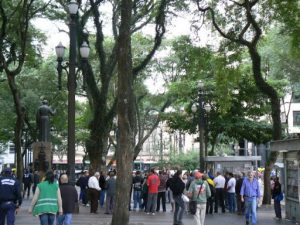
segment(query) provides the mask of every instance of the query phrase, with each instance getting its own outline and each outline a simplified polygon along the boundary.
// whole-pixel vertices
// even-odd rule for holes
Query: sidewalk
[[[170,210],[170,204],[167,204],[167,213],[160,212],[155,215],[148,215],[142,212],[131,211],[130,216],[130,225],[172,225],[173,214]],[[80,206],[80,214],[73,214],[73,225],[109,225],[111,221],[111,215],[104,214],[104,209],[98,208],[98,214],[89,214],[89,207]],[[245,225],[245,220],[243,216],[239,216],[235,214],[225,213],[217,213],[219,214],[207,215],[205,221],[205,225]],[[258,219],[259,225],[292,225],[297,224],[286,220],[278,221],[274,219],[274,211],[273,207],[269,206],[264,206],[258,209]],[[34,217],[27,212],[28,208],[30,204],[31,200],[24,199],[23,203],[19,213],[16,217],[16,221],[15,225],[35,225],[40,223],[38,217]],[[185,225],[194,225],[193,217],[190,215],[185,215],[183,221]],[[283,217],[284,215],[284,208],[283,211]]]

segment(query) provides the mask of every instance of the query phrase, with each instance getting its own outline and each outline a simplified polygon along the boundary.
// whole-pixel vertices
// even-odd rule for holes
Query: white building
[[[1,144],[0,145],[0,171],[2,171],[3,167],[13,167],[15,166],[14,161],[15,163],[15,147],[13,143],[11,142],[7,142],[9,143]]]

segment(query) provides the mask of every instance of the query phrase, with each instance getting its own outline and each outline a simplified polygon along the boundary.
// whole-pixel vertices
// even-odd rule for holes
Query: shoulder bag
[[[189,210],[190,214],[195,215],[197,210],[197,201],[192,199],[189,203]],[[201,184],[196,200],[199,196],[202,188],[203,183]]]

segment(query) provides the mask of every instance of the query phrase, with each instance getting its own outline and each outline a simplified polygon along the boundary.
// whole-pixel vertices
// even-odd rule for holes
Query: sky
[[[34,21],[35,26],[36,26],[44,32],[48,38],[42,52],[43,57],[46,57],[52,54],[55,54],[55,47],[62,41],[63,46],[68,47],[69,45],[69,37],[67,33],[69,29],[67,25],[62,23],[54,22],[43,18],[39,18]],[[191,20],[193,20],[192,15],[188,15],[183,13],[179,13],[177,17],[172,19],[166,28],[167,31],[164,37],[171,38],[182,35],[188,35],[195,39],[195,40],[199,41],[199,35],[197,38],[195,34],[191,29]],[[146,86],[150,89],[152,94],[161,92],[164,89],[162,88],[163,80],[158,78],[154,80],[150,79],[145,81]],[[199,32],[200,38],[200,45],[204,45],[210,42],[213,39],[203,26],[203,29]],[[155,30],[154,26],[145,28],[142,33],[148,34],[153,36]],[[104,27],[104,35],[111,35],[111,31],[108,29],[110,21],[108,18]],[[94,26],[91,22],[86,29],[93,33],[93,26]],[[67,32],[60,32],[61,29]],[[104,10],[108,11],[109,7]]]

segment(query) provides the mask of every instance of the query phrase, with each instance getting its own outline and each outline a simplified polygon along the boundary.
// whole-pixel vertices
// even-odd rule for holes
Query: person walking
[[[229,175],[229,179],[227,185],[227,191],[228,205],[228,209],[230,213],[234,213],[236,208],[235,194],[236,180],[233,175],[233,173],[229,172],[228,175]]]
[[[166,212],[166,183],[168,179],[168,177],[165,171],[159,171],[159,174],[160,184],[158,188],[158,194],[157,203],[156,212],[159,212],[160,210],[160,202],[162,205],[163,212]]]
[[[34,171],[33,178],[33,183],[32,190],[33,196],[35,193],[35,191],[38,184],[40,180],[39,172],[38,171]]]
[[[27,197],[28,199],[30,195],[30,191],[33,180],[33,176],[32,175],[28,169],[25,169],[24,172],[22,180],[24,188],[23,189],[23,198],[24,198],[26,194],[26,190],[27,192]]]
[[[13,177],[12,178],[12,173],[11,168],[5,168],[3,172],[3,176],[1,177],[0,178],[0,225],[4,225],[5,223],[5,218],[7,221],[7,225],[14,225],[15,223],[15,216],[17,213],[22,203],[22,199],[19,181]]]
[[[45,176],[45,177],[44,181],[38,184],[30,206],[28,210],[28,212],[33,214],[35,216],[39,216],[40,221],[40,225],[52,225],[54,224],[55,216],[58,211],[59,215],[63,214],[61,194],[60,191],[57,181],[55,181],[55,179],[53,171],[48,171]]]
[[[183,225],[183,224],[182,220],[185,209],[185,204],[182,198],[182,194],[183,194],[185,188],[185,184],[182,179],[182,172],[181,170],[177,170],[177,171],[172,178],[168,181],[168,185],[172,192],[174,201],[175,203],[175,207],[173,219],[173,225]]]
[[[68,177],[66,174],[62,174],[60,178],[60,184],[59,188],[61,193],[62,203],[63,214],[62,215],[58,215],[57,220],[57,225],[71,225],[72,223],[72,214],[73,214],[75,210],[75,206],[78,202],[78,194],[76,188],[72,185],[68,183]]]
[[[195,172],[194,177],[196,178],[195,179],[191,184],[188,191],[189,195],[192,199],[192,200],[197,202],[197,208],[196,212],[194,216],[194,220],[195,220],[197,225],[204,225],[204,223],[206,212],[206,208],[207,200],[211,195],[210,187],[206,181],[202,179],[203,175],[203,174],[199,172]]]
[[[214,181],[216,190],[215,201],[215,213],[218,213],[218,208],[220,205],[222,209],[222,213],[225,213],[224,195],[225,180],[224,176],[221,175],[221,172],[218,171],[216,176],[213,181]]]
[[[88,188],[89,172],[87,171],[85,171],[83,175],[84,176],[82,176],[77,180],[76,185],[80,187],[81,200],[83,205],[85,206],[89,206],[88,203]]]
[[[155,211],[157,204],[158,186],[160,185],[160,181],[159,178],[155,172],[154,168],[153,170],[152,168],[150,174],[147,179],[148,191],[147,208],[146,213],[149,214],[150,214],[150,210],[152,213],[152,215],[155,215]]]
[[[115,200],[116,184],[116,180],[115,175],[116,175],[114,171],[110,171],[109,173],[109,177],[106,182],[106,192],[107,190],[106,197],[106,207],[105,214],[112,214],[114,206]]]
[[[215,194],[216,190],[215,192],[215,185],[213,179],[213,177],[208,175],[204,174],[202,178],[204,180],[208,183],[210,189],[211,195],[211,196],[207,198],[206,210],[206,214],[213,214],[213,206]]]
[[[277,177],[275,178],[274,187],[272,193],[272,197],[274,200],[274,207],[276,219],[281,220],[282,218],[281,210],[281,206],[280,202],[282,199],[281,185],[279,181],[279,177]]]
[[[100,174],[99,172],[95,172],[93,175],[93,172],[90,172],[91,176],[88,181],[89,192],[91,204],[90,213],[94,213],[96,214],[98,209],[98,205],[99,193],[101,190],[100,186],[99,185],[99,180]]]
[[[141,211],[142,209],[142,197],[141,195],[142,191],[143,179],[140,171],[136,171],[136,175],[134,176],[132,181],[133,185],[133,199],[134,203],[133,210],[137,210],[137,208],[138,206]]]
[[[260,191],[258,182],[256,178],[254,178],[254,172],[250,170],[247,174],[247,178],[244,178],[240,193],[242,202],[245,202],[245,206],[246,216],[245,214],[246,220],[246,225],[250,225],[250,219],[252,225],[256,225],[257,223],[257,216],[256,212],[257,206],[257,202],[260,198]]]

